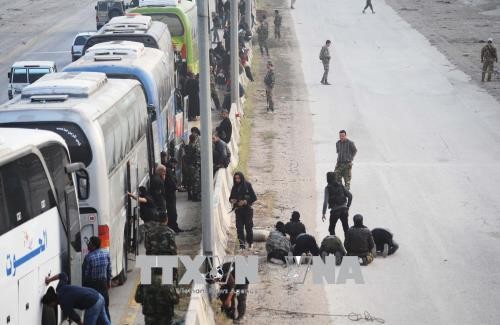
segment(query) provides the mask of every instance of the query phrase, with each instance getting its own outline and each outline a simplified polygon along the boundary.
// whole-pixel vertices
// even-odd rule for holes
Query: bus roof
[[[53,142],[57,142],[66,147],[64,140],[57,134],[49,131],[14,128],[0,128],[0,165],[10,157],[16,153],[26,148],[35,147],[51,141]]]
[[[13,62],[12,68],[17,68],[36,67],[51,67],[55,66],[55,62],[53,61],[19,61],[14,63]]]
[[[22,95],[7,103],[0,106],[0,114],[22,110],[31,111],[35,114],[42,110],[77,110],[78,114],[92,120],[96,119],[120,99],[126,96],[132,88],[139,85],[138,81],[127,79],[108,79],[104,73],[90,72],[63,72],[45,75],[36,82],[23,89]]]
[[[170,12],[174,12],[179,10],[179,9],[185,12],[189,11],[191,8],[196,7],[196,3],[193,1],[181,0],[183,1],[165,0],[141,0],[138,7],[134,8],[129,12],[142,12],[135,9],[148,8],[158,8],[165,9],[161,11]]]

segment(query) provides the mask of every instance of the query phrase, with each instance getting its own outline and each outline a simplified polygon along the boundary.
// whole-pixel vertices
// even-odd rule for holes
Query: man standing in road
[[[233,207],[236,217],[237,236],[239,241],[240,249],[245,249],[245,231],[246,233],[246,241],[248,244],[248,248],[251,248],[253,241],[253,210],[252,205],[257,199],[256,195],[250,182],[246,181],[242,172],[236,172],[233,177],[233,186],[230,195],[229,200]]]
[[[327,40],[325,44],[321,49],[319,56],[319,58],[322,62],[324,68],[324,72],[323,76],[321,80],[321,84],[326,85],[330,85],[330,84],[327,79],[328,77],[330,61],[331,57],[329,52],[329,48],[331,44],[331,40]]]
[[[267,107],[267,112],[271,111],[274,112],[273,94],[273,90],[275,83],[275,76],[272,62],[268,60],[267,68],[268,70],[266,75],[264,79],[264,81],[266,88]]]
[[[366,10],[366,9],[370,8],[372,12],[373,15],[375,13],[372,5],[371,0],[366,0],[366,4],[362,12],[364,14]]]
[[[260,46],[260,50],[262,57],[264,54],[264,48],[267,56],[269,56],[269,52],[267,42],[269,31],[268,25],[265,14],[262,18],[261,24],[260,25],[257,29],[259,48]]]
[[[274,21],[274,27],[275,27],[274,31],[274,35],[275,39],[280,39],[281,37],[280,29],[281,29],[282,20],[282,16],[280,15],[278,10],[275,10]]]
[[[162,164],[158,164],[155,170],[155,174],[151,180],[151,184],[150,188],[151,194],[154,204],[158,209],[159,213],[166,212],[166,202],[165,197],[166,197],[164,184],[166,177],[167,171],[166,167]]]
[[[348,191],[350,188],[352,165],[353,160],[357,152],[357,149],[353,141],[349,140],[346,135],[346,131],[342,129],[339,133],[340,140],[336,142],[336,149],[338,156],[336,166],[334,171],[337,178],[337,181],[341,183],[343,177],[345,187]]]
[[[111,270],[110,257],[108,251],[101,249],[101,242],[99,238],[95,236],[90,237],[88,245],[89,253],[85,256],[82,267],[83,273],[82,275],[83,279],[82,283],[84,287],[93,288],[103,296],[105,303],[105,310],[108,317],[111,321],[109,310],[109,296],[108,291],[111,286]]]
[[[363,216],[357,213],[353,218],[354,226],[349,229],[346,236],[344,243],[345,248],[348,256],[358,256],[362,261],[361,265],[366,265],[370,264],[373,260],[372,252],[375,246],[374,240],[372,234],[368,228],[363,225]]]
[[[338,220],[340,219],[342,224],[343,230],[345,235],[349,229],[348,222],[348,214],[349,208],[352,202],[352,195],[342,184],[337,181],[335,173],[331,172],[327,172],[327,185],[324,191],[324,198],[322,214],[323,223],[326,218],[325,216],[327,205],[330,209],[330,218],[329,231],[330,235],[335,235],[335,227]]]
[[[492,45],[493,39],[489,37],[487,44],[482,48],[481,53],[481,62],[483,63],[482,76],[482,82],[486,81],[485,80],[485,76],[487,75],[487,81],[490,82],[491,80],[491,76],[494,66],[494,62],[498,62],[497,49]]]

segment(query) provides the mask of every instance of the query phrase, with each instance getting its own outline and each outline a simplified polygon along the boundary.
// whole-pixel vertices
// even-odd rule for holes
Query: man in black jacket
[[[373,228],[372,233],[376,247],[376,251],[384,256],[390,255],[394,254],[399,247],[399,245],[393,240],[393,236],[392,232],[388,229],[384,228]]]
[[[227,144],[231,141],[232,131],[232,124],[229,118],[229,114],[228,110],[224,109],[222,111],[222,120],[219,125],[216,129],[217,132],[220,136],[221,140],[222,140]]]
[[[233,185],[229,199],[230,202],[233,206],[236,216],[236,222],[237,234],[240,246],[240,249],[245,249],[245,235],[244,230],[246,233],[246,242],[248,243],[248,247],[251,248],[253,241],[253,210],[251,206],[257,199],[257,198],[251,184],[245,180],[243,173],[239,172],[236,172],[233,177]]]
[[[220,139],[219,133],[215,132],[212,137],[213,145],[213,163],[214,173],[220,168],[225,168],[229,165],[230,161],[230,153],[226,143]]]
[[[330,235],[335,235],[335,225],[340,218],[345,236],[349,228],[348,221],[348,211],[352,201],[352,195],[341,183],[337,181],[336,176],[334,172],[326,172],[328,186],[325,187],[324,194],[324,198],[322,214],[323,223],[326,218],[325,216],[327,205],[330,209],[330,220],[329,231]]]
[[[165,166],[159,163],[155,170],[155,175],[151,178],[150,185],[151,196],[153,200],[154,204],[158,209],[159,212],[166,212],[166,199],[165,201],[166,196],[164,183],[166,178],[167,170]]]
[[[375,246],[372,234],[368,228],[363,225],[363,216],[357,213],[353,218],[354,226],[349,229],[346,236],[344,243],[345,248],[348,256],[359,256],[362,260],[362,265],[367,265],[373,261],[372,251]]]
[[[293,211],[291,217],[290,221],[285,225],[285,233],[289,235],[291,244],[293,245],[295,244],[295,240],[298,235],[302,233],[306,233],[305,225],[301,222],[300,221],[300,213],[297,211]]]
[[[295,244],[293,247],[293,255],[296,256],[300,256],[303,254],[310,254],[313,256],[319,256],[320,253],[319,248],[315,239],[312,235],[304,233],[302,233],[297,236],[295,240]]]

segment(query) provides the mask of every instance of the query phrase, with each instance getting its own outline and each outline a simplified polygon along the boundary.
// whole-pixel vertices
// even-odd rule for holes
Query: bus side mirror
[[[88,172],[84,169],[76,172],[77,187],[78,197],[81,200],[85,200],[89,198],[90,185],[89,184],[89,177]]]
[[[78,171],[85,170],[85,166],[84,164],[80,162],[75,162],[77,163],[72,163],[65,166],[65,171],[67,174],[71,174],[76,172]]]
[[[8,72],[8,79],[10,82],[11,76],[11,72]]]
[[[150,117],[151,121],[155,121],[157,117],[156,115],[156,111],[154,106],[150,104],[148,104],[147,107],[148,114]]]

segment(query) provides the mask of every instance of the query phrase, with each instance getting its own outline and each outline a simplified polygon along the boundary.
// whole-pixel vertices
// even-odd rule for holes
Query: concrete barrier
[[[228,168],[219,169],[214,176],[214,189],[213,193],[214,207],[214,256],[222,257],[227,255],[228,247],[228,241],[230,237],[231,223],[234,213],[229,213],[232,207],[229,201],[230,192],[233,184],[233,175],[239,161],[239,149],[240,139],[241,117],[243,117],[243,108],[244,98],[240,100],[239,110],[235,104],[231,107],[230,117],[233,127],[232,139],[228,145],[231,152],[231,162]],[[215,325],[214,313],[211,306],[206,285],[193,285],[191,296],[185,319],[185,325]],[[240,74],[240,80],[244,86],[247,84],[247,79]],[[249,60],[251,63],[251,57],[249,54]]]

